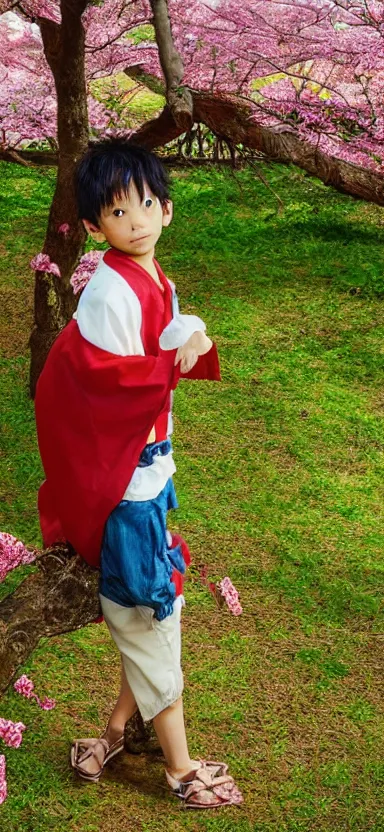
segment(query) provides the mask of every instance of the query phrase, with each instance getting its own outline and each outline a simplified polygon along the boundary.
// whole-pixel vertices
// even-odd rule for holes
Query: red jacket
[[[179,366],[174,366],[176,350],[162,351],[158,343],[159,336],[171,318],[171,286],[160,269],[159,273],[164,289],[163,294],[144,269],[122,253],[110,249],[103,259],[121,274],[135,292],[141,302],[143,323],[141,335],[146,355],[142,356],[118,356],[97,348],[82,337],[74,319],[60,333],[51,349],[37,385],[35,404],[38,442],[46,479],[40,488],[38,502],[44,546],[66,539],[90,565],[98,567],[104,526],[109,515],[122,499],[153,425],[168,410],[170,391],[176,387],[180,376]],[[220,376],[216,346],[200,359],[194,369],[184,377],[218,380]]]

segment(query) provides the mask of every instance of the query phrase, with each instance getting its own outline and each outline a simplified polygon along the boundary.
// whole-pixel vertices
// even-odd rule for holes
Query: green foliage
[[[93,81],[91,87],[95,99],[103,103],[110,115],[108,128],[116,128],[120,130],[137,128],[145,121],[155,117],[163,107],[165,102],[164,96],[149,91],[144,85],[129,78],[123,73]]]
[[[66,761],[70,739],[102,731],[118,688],[118,659],[103,624],[41,643],[25,667],[41,693],[57,697],[58,708],[47,715],[9,691],[2,704],[1,716],[24,720],[28,727],[21,749],[7,752],[10,797],[1,809],[4,828],[12,832],[122,832],[128,829],[221,832],[363,832],[384,830],[384,705],[381,697],[384,569],[382,524],[384,431],[383,424],[383,230],[381,209],[345,198],[296,170],[263,165],[262,171],[272,190],[266,189],[254,170],[185,170],[171,176],[176,218],[161,239],[157,255],[166,273],[177,283],[182,310],[203,316],[220,349],[222,384],[182,383],[175,396],[176,484],[180,505],[170,527],[185,534],[193,553],[184,624],[185,703],[192,754],[227,759],[245,794],[244,808],[198,815],[181,811],[165,794],[161,763],[127,756],[112,763],[98,787],[83,786],[73,780]],[[0,344],[2,351],[0,403],[0,527],[38,545],[36,492],[42,477],[33,426],[33,406],[26,396],[28,335],[32,292],[29,258],[41,248],[54,174],[2,165],[1,209],[4,228],[0,285]],[[199,580],[199,564],[207,564],[212,581],[228,573],[240,591],[244,614],[236,620],[215,607],[213,599]],[[10,592],[20,577],[14,572],[1,590]]]
[[[154,27],[150,24],[143,24],[130,31],[128,34],[128,37],[133,43],[135,45],[145,42],[156,42],[155,32]]]

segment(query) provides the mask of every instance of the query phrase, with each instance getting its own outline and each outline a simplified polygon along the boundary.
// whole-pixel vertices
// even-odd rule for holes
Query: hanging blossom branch
[[[208,580],[208,566],[202,566],[199,572],[200,582],[207,587],[214,597],[219,607],[222,607],[225,603],[232,614],[236,616],[242,614],[243,610],[239,600],[239,594],[229,577],[227,576],[221,580],[215,583]]]
[[[41,700],[34,691],[34,683],[26,675],[22,675],[14,684],[15,691],[28,699],[33,699],[42,710],[52,710],[56,705],[56,700],[46,697]]]

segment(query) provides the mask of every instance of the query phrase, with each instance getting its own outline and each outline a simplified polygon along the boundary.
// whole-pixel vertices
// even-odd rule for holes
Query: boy
[[[182,702],[183,678],[180,663],[180,619],[182,599],[182,577],[190,556],[182,539],[171,536],[166,527],[166,511],[177,506],[172,477],[175,470],[170,439],[172,391],[181,377],[219,379],[217,350],[205,333],[205,324],[195,316],[180,316],[174,289],[154,259],[155,244],[173,216],[165,170],[156,156],[121,139],[101,143],[88,150],[78,167],[76,181],[79,214],[88,233],[98,242],[107,241],[110,247],[82,294],[75,318],[60,334],[49,355],[37,387],[36,414],[39,444],[46,477],[39,493],[39,511],[45,546],[66,538],[89,564],[100,567],[100,600],[104,617],[122,658],[121,691],[102,738],[77,740],[71,748],[71,763],[80,776],[91,781],[99,780],[106,762],[123,749],[124,726],[138,708],[144,720],[152,720],[165,757],[167,781],[173,793],[184,800],[187,807],[204,808],[241,802],[241,796],[224,764],[190,760],[185,732]]]

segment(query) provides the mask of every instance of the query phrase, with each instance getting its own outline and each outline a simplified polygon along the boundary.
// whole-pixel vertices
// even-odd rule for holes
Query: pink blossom
[[[239,597],[238,593],[236,589],[232,583],[229,577],[226,577],[220,581],[218,585],[220,591],[226,602],[228,607],[232,614],[236,616],[240,615],[243,611],[239,601]]]
[[[22,675],[14,684],[14,689],[20,694],[27,698],[31,698],[32,693],[34,689],[34,684],[26,675]]]
[[[102,252],[97,250],[92,250],[82,256],[77,267],[70,280],[70,283],[73,289],[74,294],[76,294],[82,290],[88,282],[94,273],[102,255]]]
[[[6,761],[4,755],[0,755],[0,805],[6,800],[7,794],[6,768]]]
[[[52,698],[44,697],[44,699],[43,700],[39,700],[39,707],[44,710],[49,711],[47,710],[52,710],[56,705],[56,701]]]
[[[193,89],[212,92],[216,96],[244,96],[250,108],[251,119],[261,127],[290,129],[300,138],[313,144],[331,157],[354,162],[363,167],[381,172],[383,115],[384,13],[382,0],[351,1],[327,0],[292,0],[288,3],[255,0],[234,4],[233,0],[173,0],[169,4],[174,39],[185,66],[184,83]],[[45,59],[40,29],[34,20],[53,20],[60,25],[60,5],[58,0],[23,0],[22,9],[11,0],[0,0],[1,11],[12,10],[0,16],[0,120],[4,147],[17,148],[32,140],[48,140],[54,147],[57,142],[57,103],[53,78]],[[128,134],[137,126],[129,108],[134,91],[121,89],[115,79],[117,73],[138,65],[146,72],[162,79],[157,45],[149,39],[135,43],[130,34],[136,27],[151,21],[151,7],[148,1],[121,4],[120,0],[103,0],[103,3],[88,3],[83,15],[87,51],[86,72],[89,120],[93,134],[112,134],[120,124]],[[92,81],[100,77],[108,78],[108,86],[101,91]],[[366,112],[363,118],[359,114],[363,108]],[[357,119],[349,118],[352,111]]]
[[[62,234],[66,237],[68,234],[70,230],[70,225],[67,223],[62,223],[58,228],[58,233]]]
[[[22,741],[22,732],[27,728],[24,724],[20,722],[15,723],[10,720],[6,720],[0,717],[0,736],[3,740],[7,746],[15,748],[19,747]]]
[[[20,694],[24,696],[29,699],[34,699],[39,707],[44,710],[49,710],[53,709],[56,705],[55,700],[45,697],[41,700],[34,691],[34,685],[32,681],[26,675],[22,675],[14,684],[14,689]]]
[[[4,580],[7,573],[21,564],[27,564],[33,562],[36,556],[34,551],[29,551],[22,542],[10,534],[6,533],[0,533],[0,581]]]
[[[39,253],[31,260],[30,265],[31,269],[43,272],[50,273],[58,277],[62,276],[61,275],[60,270],[57,264],[51,261],[48,255],[43,253]]]

